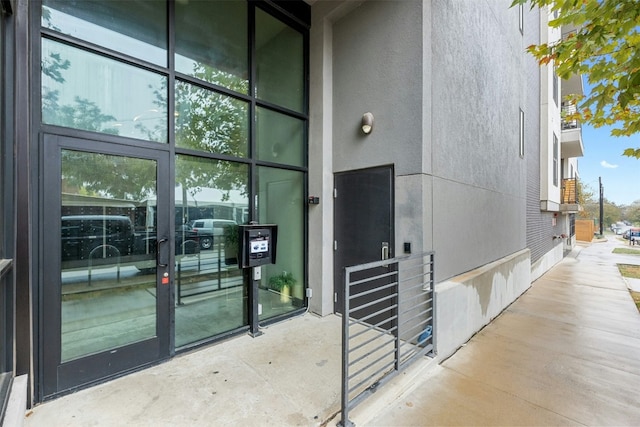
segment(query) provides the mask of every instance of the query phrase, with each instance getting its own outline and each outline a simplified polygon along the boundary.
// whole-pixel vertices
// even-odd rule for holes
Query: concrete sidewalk
[[[350,412],[350,420],[358,426],[495,425],[640,425],[640,317],[615,263],[640,264],[640,256],[611,254],[612,248],[625,245],[613,237],[609,242],[592,244],[574,252],[533,284],[532,288],[449,359],[440,365],[428,358],[416,363]],[[320,318],[307,314],[270,327],[258,338],[243,336],[192,353],[179,356],[168,362],[40,405],[27,413],[24,424],[29,427],[81,426],[333,426],[340,418],[340,318],[335,316]]]
[[[528,291],[449,359],[429,372],[428,378],[405,390],[397,400],[374,413],[370,410],[351,419],[359,426],[503,425],[547,425],[640,426],[640,315],[617,268],[616,263],[640,264],[640,256],[612,254],[613,248],[625,245],[613,236],[608,242],[592,244],[566,258],[535,282]]]

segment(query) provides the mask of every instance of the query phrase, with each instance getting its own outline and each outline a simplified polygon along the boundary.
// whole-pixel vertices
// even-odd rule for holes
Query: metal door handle
[[[156,247],[157,252],[156,254],[157,260],[157,266],[161,268],[165,268],[168,267],[168,264],[161,263],[160,260],[160,255],[161,251],[160,248],[162,244],[167,242],[168,240],[167,238],[163,238],[157,241],[157,249]]]
[[[384,260],[389,259],[389,243],[387,242],[382,242],[382,250],[381,259]]]

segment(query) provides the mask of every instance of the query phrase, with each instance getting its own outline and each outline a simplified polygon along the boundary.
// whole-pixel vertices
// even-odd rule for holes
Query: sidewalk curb
[[[624,280],[626,284],[628,289],[631,291],[640,293],[640,279],[631,278],[623,276],[623,280]]]

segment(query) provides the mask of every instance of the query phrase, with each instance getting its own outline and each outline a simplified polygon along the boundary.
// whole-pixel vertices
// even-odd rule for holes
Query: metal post
[[[394,368],[397,372],[400,371],[401,345],[400,327],[402,324],[402,313],[400,293],[401,280],[400,277],[400,269],[399,262],[394,262],[394,266],[396,274],[395,278],[396,282],[395,288],[395,295],[394,299],[396,304],[395,310],[396,314],[394,337],[394,348],[395,346],[394,355]],[[389,314],[393,315],[393,312]]]
[[[222,289],[221,284],[221,252],[220,243],[218,240],[218,251],[217,255],[218,261],[217,260],[218,274],[218,290]],[[216,237],[220,238],[217,236],[214,236],[214,243],[216,238]]]
[[[601,177],[599,177],[599,199],[600,207],[599,205],[600,210],[599,212],[600,216],[599,221],[600,235],[603,235],[603,207],[604,193],[604,189],[602,184]]]
[[[430,268],[431,272],[430,277],[430,286],[432,298],[432,355],[437,353],[437,310],[436,298],[435,285],[435,253],[431,252],[429,256]]]
[[[254,267],[249,269],[250,278],[249,279],[250,282],[248,300],[249,298],[250,303],[249,320],[250,332],[249,332],[252,337],[256,337],[264,334],[259,330],[258,295],[258,286],[260,281],[254,279],[255,275],[254,271],[256,267]]]

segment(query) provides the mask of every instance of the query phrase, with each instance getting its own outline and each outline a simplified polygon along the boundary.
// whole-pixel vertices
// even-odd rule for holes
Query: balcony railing
[[[578,195],[577,182],[576,178],[562,179],[561,196],[561,204],[578,204]]]
[[[570,117],[576,113],[577,109],[575,104],[567,102],[563,102],[561,107],[562,117],[562,123],[561,121],[562,130],[566,130],[579,129],[580,127],[580,122],[576,119],[566,119],[566,117]]]

